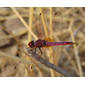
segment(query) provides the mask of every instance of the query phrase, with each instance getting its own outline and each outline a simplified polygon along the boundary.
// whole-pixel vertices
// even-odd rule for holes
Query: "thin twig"
[[[26,52],[28,56],[29,56],[35,59],[39,62],[52,69],[55,70],[55,71],[60,73],[64,75],[64,76],[71,77],[71,76],[74,77],[74,75],[69,72],[68,72],[61,68],[55,65],[44,59],[42,57],[31,50],[27,48],[27,52]]]

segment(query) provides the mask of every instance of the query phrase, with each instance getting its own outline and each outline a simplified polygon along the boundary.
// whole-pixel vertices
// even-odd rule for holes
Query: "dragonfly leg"
[[[36,47],[35,49],[35,54],[36,52]]]
[[[42,51],[40,47],[39,48],[41,55],[42,53]]]
[[[31,48],[30,50],[36,53],[36,48]]]

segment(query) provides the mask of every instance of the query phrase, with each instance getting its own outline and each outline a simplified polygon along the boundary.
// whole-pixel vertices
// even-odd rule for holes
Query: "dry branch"
[[[64,76],[67,76],[67,77],[74,77],[75,75],[71,74],[70,72],[68,72],[63,69],[49,62],[50,62],[42,58],[42,57],[31,50],[27,48],[27,52],[26,53],[27,53],[27,55],[29,55],[31,57],[37,60],[39,62],[43,64],[46,66],[56,71],[56,72],[58,72],[64,75]],[[28,52],[28,53],[27,52]]]

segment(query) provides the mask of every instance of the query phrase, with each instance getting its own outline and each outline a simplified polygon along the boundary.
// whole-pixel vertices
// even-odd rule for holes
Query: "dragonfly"
[[[44,40],[39,39],[35,41],[30,41],[28,44],[29,47],[31,48],[35,48],[35,52],[37,47],[38,49],[39,47],[39,49],[42,54],[41,48],[44,47],[54,46],[65,45],[72,45],[77,43],[73,42],[51,42]]]

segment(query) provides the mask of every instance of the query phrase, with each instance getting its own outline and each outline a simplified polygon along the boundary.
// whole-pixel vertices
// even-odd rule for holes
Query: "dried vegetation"
[[[43,76],[43,77],[47,76],[54,77],[63,76],[63,75],[57,72],[52,69],[47,67],[36,60],[25,54],[25,49],[28,48],[28,44],[30,40],[44,39],[49,37],[53,39],[55,41],[73,41],[78,43],[77,45],[69,46],[57,46],[49,48],[43,48],[42,50],[43,54],[42,55],[37,50],[37,54],[38,54],[42,56],[41,57],[55,65],[60,67],[71,73],[76,75],[77,76],[85,76],[85,8],[62,8],[64,7],[58,8],[60,7],[52,8],[31,8],[27,8],[21,7],[23,8],[0,8],[0,76],[12,76],[35,77],[35,76],[38,77]]]

